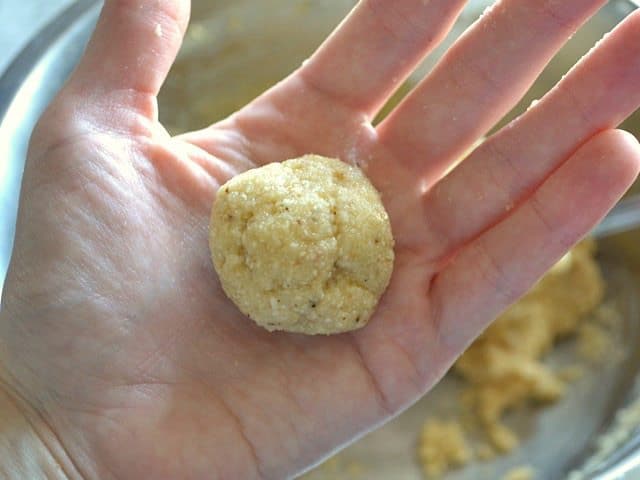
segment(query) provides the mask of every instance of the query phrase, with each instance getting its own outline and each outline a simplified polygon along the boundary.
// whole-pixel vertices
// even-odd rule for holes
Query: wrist
[[[79,474],[54,433],[39,414],[16,394],[10,386],[0,377],[0,478],[11,480],[18,479],[74,480],[80,478]]]

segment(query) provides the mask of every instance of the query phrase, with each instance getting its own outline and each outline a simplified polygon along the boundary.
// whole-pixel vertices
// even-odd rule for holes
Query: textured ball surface
[[[212,213],[210,232],[210,246],[213,262],[225,292],[241,311],[266,329],[313,334],[330,334],[358,329],[367,323],[389,282],[394,262],[393,239],[389,219],[378,193],[360,169],[348,165],[338,160],[312,155],[250,170],[233,178],[219,189]]]

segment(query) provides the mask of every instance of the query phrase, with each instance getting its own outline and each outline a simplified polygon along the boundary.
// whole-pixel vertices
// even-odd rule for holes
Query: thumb
[[[153,119],[157,116],[156,97],[174,61],[182,42],[189,18],[190,0],[106,0],[94,33],[78,67],[71,77],[65,91],[81,101],[81,109],[94,109],[104,123],[120,121],[114,111],[123,108]]]

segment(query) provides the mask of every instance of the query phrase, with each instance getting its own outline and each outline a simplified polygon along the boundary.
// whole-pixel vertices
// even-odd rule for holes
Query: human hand
[[[93,478],[282,478],[296,474],[408,406],[436,383],[458,356],[501,310],[518,298],[610,209],[638,175],[640,149],[632,136],[613,129],[640,105],[640,15],[632,15],[535,107],[479,147],[447,177],[443,174],[512,107],[567,38],[604,0],[503,0],[450,49],[438,66],[383,123],[373,129],[371,119],[398,85],[445,34],[465,2],[460,0],[363,0],[340,28],[301,69],[230,118],[204,130],[171,138],[157,120],[156,96],[178,50],[187,21],[188,0],[109,0],[80,67],[43,117],[33,137],[25,173],[15,250],[0,311],[1,378],[4,394],[15,401],[66,476]],[[368,327],[352,333],[320,338],[266,332],[241,315],[222,292],[209,258],[207,239],[210,207],[219,185],[246,169],[312,152],[358,163],[379,189],[391,219],[396,243],[396,265],[391,283]]]

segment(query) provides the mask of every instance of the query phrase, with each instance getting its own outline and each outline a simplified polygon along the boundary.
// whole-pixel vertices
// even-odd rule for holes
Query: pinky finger
[[[433,281],[431,292],[442,352],[445,356],[457,356],[503,310],[525,293],[546,271],[603,218],[635,180],[640,168],[640,144],[631,134],[618,130],[607,130],[595,136],[585,144],[508,217],[463,248]]]

